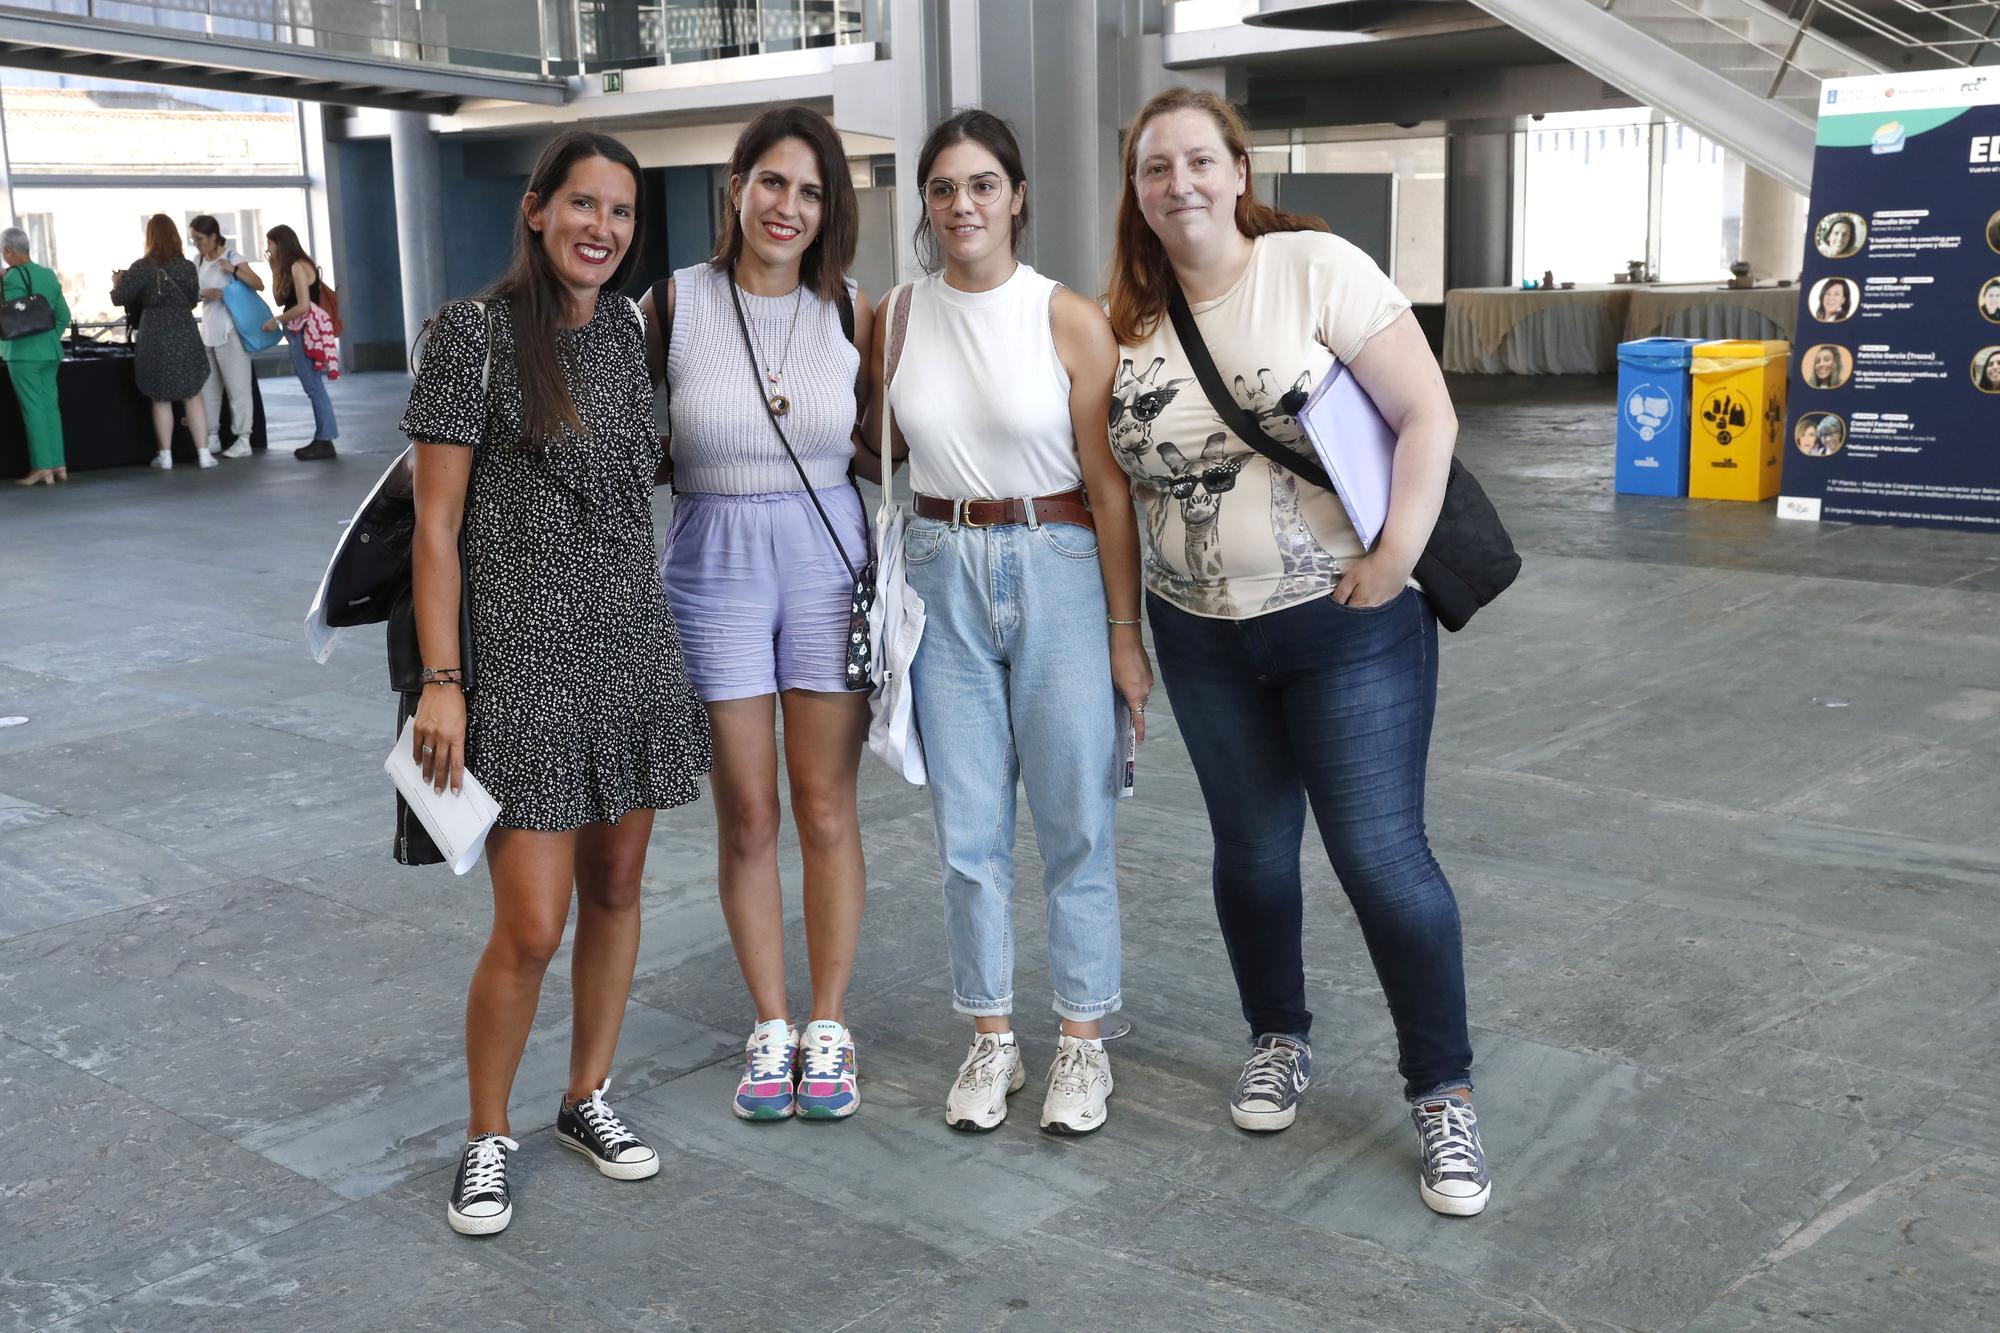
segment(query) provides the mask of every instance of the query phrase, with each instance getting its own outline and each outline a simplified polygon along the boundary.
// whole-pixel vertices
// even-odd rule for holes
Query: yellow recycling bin
[[[1782,466],[1789,343],[1782,340],[1735,340],[1698,343],[1692,350],[1692,405],[1688,495],[1692,498],[1761,501],[1779,494]]]

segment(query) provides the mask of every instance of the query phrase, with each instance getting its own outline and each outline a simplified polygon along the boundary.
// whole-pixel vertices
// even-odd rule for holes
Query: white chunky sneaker
[[[196,449],[196,455],[198,467],[204,470],[219,466],[219,462],[214,454],[205,449]]]
[[[156,452],[148,463],[150,467],[160,470],[172,470],[173,460],[171,453],[167,452]]]
[[[1102,1128],[1107,1118],[1107,1100],[1114,1088],[1107,1055],[1100,1040],[1087,1040],[1064,1033],[1059,1040],[1058,1052],[1050,1071],[1040,1125],[1044,1132],[1061,1135],[1083,1135]]]
[[[952,1128],[969,1132],[989,1132],[1007,1119],[1007,1097],[1023,1087],[1025,1078],[1019,1047],[1009,1034],[978,1033],[948,1095],[945,1120]]]

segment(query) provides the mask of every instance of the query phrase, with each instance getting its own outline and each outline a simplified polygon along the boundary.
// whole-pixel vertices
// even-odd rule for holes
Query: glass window
[[[1729,265],[1740,251],[1742,215],[1740,184],[1733,192],[1729,187],[1732,165],[1740,176],[1741,164],[1732,162],[1721,147],[1686,124],[1669,121],[1660,126],[1662,142],[1661,203],[1659,213],[1659,276],[1663,282],[1701,282],[1728,278]]]
[[[0,76],[0,110],[4,110],[10,167],[16,175],[302,175],[303,167],[297,104],[291,101],[201,90],[9,71]]]
[[[157,211],[184,220],[205,212],[216,216],[226,238],[245,256],[268,285],[270,276],[264,257],[263,227],[288,222],[310,246],[307,191],[294,187],[220,188],[195,181],[168,187],[119,188],[15,186],[14,197],[34,244],[36,258],[56,271],[74,315],[85,322],[116,319],[123,313],[109,301],[112,271],[126,267],[144,252],[144,221]]]
[[[1522,133],[1519,190],[1521,194],[1520,278],[1537,280],[1547,270],[1560,281],[1607,284],[1633,260],[1647,260],[1651,159],[1651,112],[1642,109],[1551,114]]]

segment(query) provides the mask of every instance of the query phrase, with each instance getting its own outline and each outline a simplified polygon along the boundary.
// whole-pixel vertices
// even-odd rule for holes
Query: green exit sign
[[[603,92],[607,94],[617,94],[622,92],[622,71],[605,71],[602,76]]]

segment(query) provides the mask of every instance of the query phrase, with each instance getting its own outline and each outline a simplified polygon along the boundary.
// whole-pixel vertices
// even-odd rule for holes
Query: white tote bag
[[[906,316],[911,293],[906,285],[891,305],[891,329],[886,332],[879,446],[884,475],[873,527],[877,567],[876,595],[867,617],[876,679],[870,699],[869,749],[907,782],[918,785],[927,783],[927,771],[914,708],[911,671],[925,629],[926,605],[909,584],[903,545],[909,515],[894,499],[894,474],[887,390],[893,367],[897,316]]]

